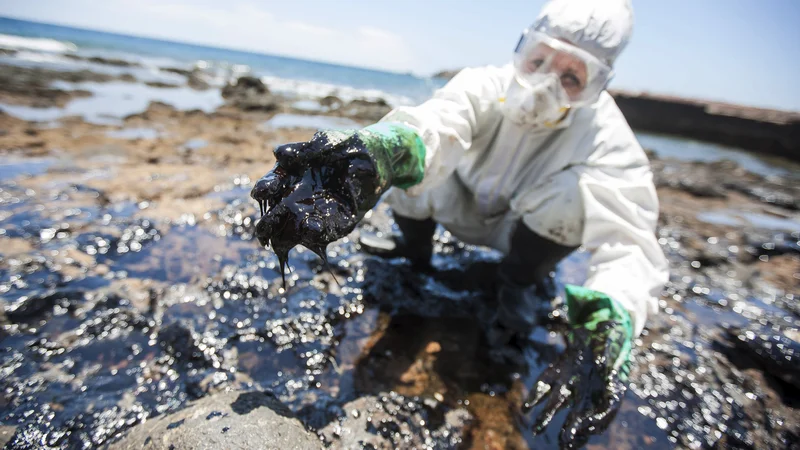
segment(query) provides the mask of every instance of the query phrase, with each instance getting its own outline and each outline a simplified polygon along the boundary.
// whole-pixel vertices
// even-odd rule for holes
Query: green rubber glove
[[[526,411],[548,400],[534,422],[534,433],[538,434],[548,426],[557,412],[567,406],[572,408],[563,425],[559,439],[561,448],[578,448],[584,445],[591,435],[604,432],[618,411],[627,388],[633,335],[633,328],[630,315],[620,304],[604,294],[581,287],[566,285],[568,316],[572,329],[567,337],[567,350],[540,375],[524,406]]]
[[[356,134],[364,143],[365,149],[374,162],[383,186],[394,186],[405,189],[420,183],[424,176],[426,148],[422,140],[414,130],[405,125],[397,123],[378,123],[367,127]],[[370,207],[374,207],[374,202]]]
[[[392,123],[378,123],[360,130],[332,131],[318,131],[310,141],[282,145],[273,150],[277,161],[270,172],[256,182],[250,196],[260,204],[262,216],[256,224],[255,234],[262,246],[271,245],[280,260],[282,274],[288,253],[295,245],[302,244],[325,259],[324,250],[328,244],[348,234],[391,186],[407,188],[421,182],[424,175],[426,149],[424,143],[414,130],[402,124]]]

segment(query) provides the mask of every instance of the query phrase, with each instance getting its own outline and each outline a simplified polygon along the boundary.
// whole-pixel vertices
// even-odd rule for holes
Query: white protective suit
[[[464,242],[485,245],[507,253],[513,228],[520,218],[533,232],[566,246],[581,245],[591,253],[589,278],[583,286],[609,295],[626,308],[633,319],[635,336],[640,334],[649,313],[657,312],[657,298],[668,277],[667,262],[654,234],[658,213],[658,202],[647,157],[611,96],[605,90],[593,105],[573,110],[557,130],[535,131],[514,124],[501,113],[501,101],[513,81],[514,71],[511,66],[465,69],[420,106],[396,108],[381,121],[401,122],[415,129],[426,144],[426,170],[423,182],[406,190],[393,188],[385,199],[397,214],[416,219],[432,218]],[[581,2],[556,0],[546,5],[534,26],[552,36],[568,40],[611,64],[624,46],[633,24],[628,2]]]

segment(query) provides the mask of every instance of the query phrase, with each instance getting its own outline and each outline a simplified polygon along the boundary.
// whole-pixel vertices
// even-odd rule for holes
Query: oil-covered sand
[[[287,127],[287,113],[304,114],[280,99],[232,102],[212,111],[184,110],[154,102],[144,111],[103,125],[77,117],[31,122],[0,113],[0,387],[0,439],[10,448],[97,448],[118,440],[143,420],[181,410],[189,401],[229,390],[269,391],[331,448],[555,448],[562,415],[545,435],[533,437],[517,407],[540,372],[564,348],[557,326],[563,310],[552,312],[548,326],[537,329],[525,360],[510,368],[491,362],[480,328],[490,296],[457,275],[470,264],[498,260],[496,253],[457,242],[443,230],[438,231],[433,275],[414,274],[403,260],[382,260],[360,253],[354,243],[361,228],[391,230],[384,205],[377,207],[349,237],[331,244],[327,254],[339,285],[314,253],[300,248],[292,252],[285,291],[275,254],[258,246],[253,234],[259,206],[247,196],[254,182],[273,165],[272,148],[282,143],[310,139],[315,129]],[[657,234],[671,265],[671,278],[662,295],[660,314],[651,318],[635,350],[635,366],[622,410],[608,431],[591,439],[587,448],[793,448],[800,439],[799,287],[800,265],[799,185],[796,175],[761,177],[728,162],[696,163],[653,159],[662,211]],[[84,92],[42,93],[48,84],[3,91],[2,101],[30,106],[49,94],[44,106],[63,105],[86,97]],[[367,103],[335,112],[327,99],[319,109],[333,120],[312,116],[311,127],[348,120],[364,125],[384,107]],[[578,250],[558,267],[559,283],[578,283],[585,277],[587,254]],[[235,423],[218,433],[237,433]]]

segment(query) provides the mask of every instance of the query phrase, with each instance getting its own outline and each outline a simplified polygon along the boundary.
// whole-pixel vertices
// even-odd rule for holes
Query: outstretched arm
[[[585,216],[582,244],[592,253],[589,278],[583,286],[566,286],[566,296],[569,320],[572,328],[569,334],[567,351],[542,374],[534,386],[526,407],[531,408],[548,400],[533,426],[537,432],[545,428],[560,409],[570,405],[571,410],[562,429],[560,439],[562,447],[569,448],[582,446],[591,435],[604,431],[618,411],[627,385],[633,339],[641,333],[648,315],[657,310],[657,297],[668,277],[666,260],[655,237],[655,229],[658,213],[658,203],[649,168],[644,166],[618,169],[591,167],[583,167],[579,183]]]
[[[256,235],[262,245],[271,245],[283,265],[290,249],[301,244],[323,256],[327,244],[348,234],[392,185],[413,194],[436,184],[454,170],[462,154],[469,149],[474,135],[482,125],[490,104],[485,97],[492,94],[500,82],[485,69],[463,71],[425,103],[416,107],[397,108],[378,123],[360,130],[338,131],[319,131],[310,141],[288,144],[279,147],[274,151],[277,161],[275,167],[257,182],[250,194],[262,208],[262,217],[256,225]]]

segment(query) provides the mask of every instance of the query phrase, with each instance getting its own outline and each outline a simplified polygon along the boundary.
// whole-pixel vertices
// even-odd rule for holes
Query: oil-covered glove
[[[533,433],[538,434],[546,428],[558,411],[567,406],[571,409],[562,428],[559,440],[561,448],[578,448],[584,445],[591,435],[604,432],[619,410],[627,386],[633,335],[632,321],[628,312],[618,303],[604,294],[584,288],[568,285],[566,289],[568,316],[572,329],[567,337],[567,350],[549,367],[543,372],[532,389],[529,397],[524,406],[526,411],[547,400],[543,409],[535,420]]]
[[[250,196],[260,204],[262,216],[256,225],[256,236],[262,246],[270,245],[278,257],[283,274],[289,251],[296,245],[300,244],[313,251],[325,260],[325,248],[331,242],[347,235],[377,202],[382,194],[392,186],[407,188],[420,182],[424,174],[425,146],[414,130],[402,124],[380,123],[358,130],[317,132],[310,141],[281,145],[274,150],[276,163],[272,170],[256,182]]]

